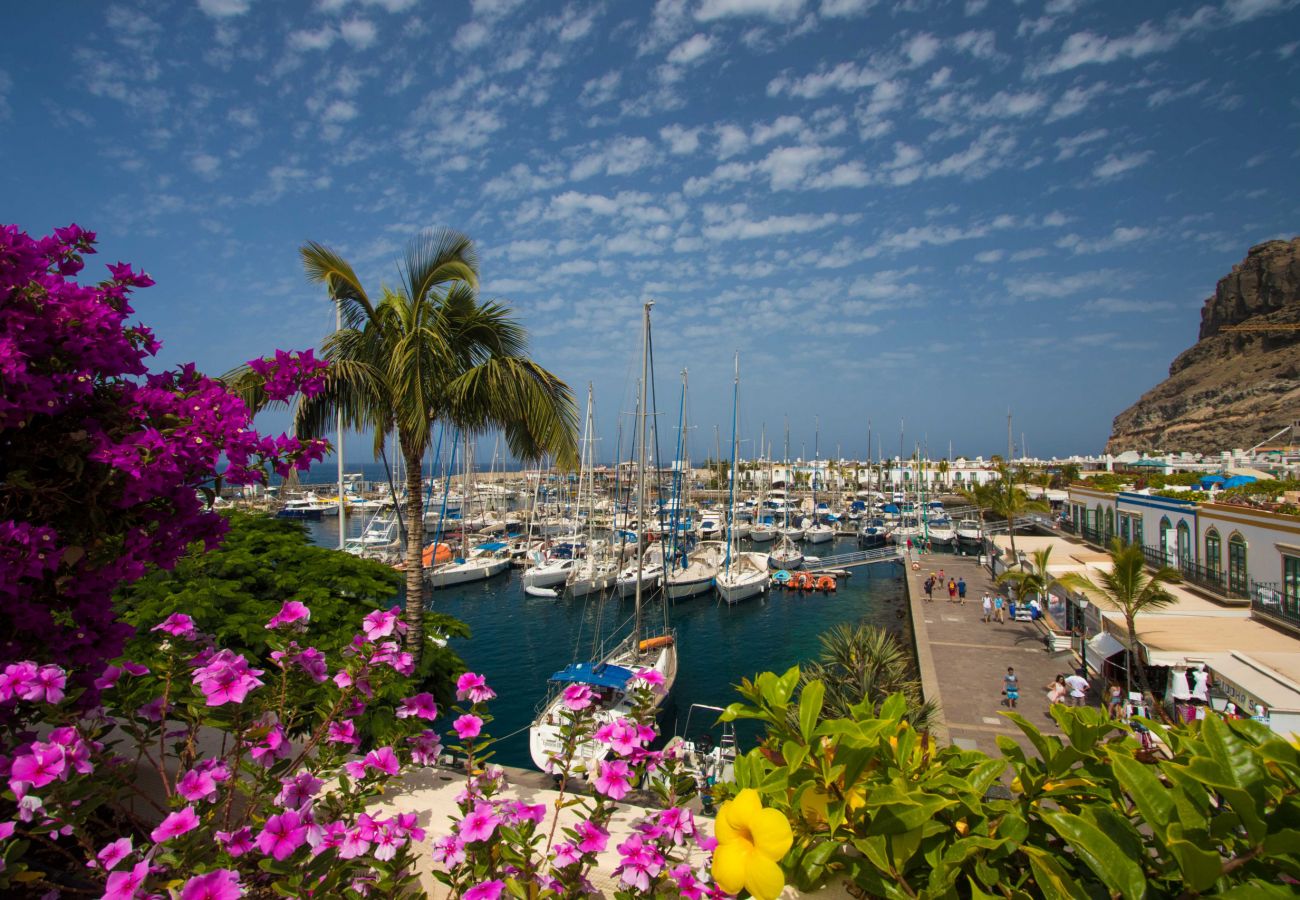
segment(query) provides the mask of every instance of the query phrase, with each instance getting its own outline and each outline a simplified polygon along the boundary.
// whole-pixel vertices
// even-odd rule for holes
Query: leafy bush
[[[385,564],[313,545],[301,523],[250,513],[225,513],[229,528],[219,547],[210,551],[196,545],[171,571],[156,571],[119,591],[114,601],[123,620],[136,627],[147,627],[177,610],[184,610],[222,646],[262,659],[270,649],[274,636],[264,625],[284,602],[297,601],[311,608],[313,641],[326,654],[346,650],[353,637],[358,616],[393,605],[404,578]],[[398,725],[393,713],[401,691],[428,691],[444,706],[453,700],[455,679],[466,667],[456,652],[446,646],[446,638],[467,638],[470,630],[460,620],[428,610],[425,620],[426,647],[412,676],[412,683],[391,684],[356,722],[364,739],[386,740]],[[144,639],[127,643],[128,655],[150,664],[152,641]]]
[[[906,700],[895,694],[875,716],[865,704],[847,718],[822,718],[822,693],[817,682],[807,683],[794,701],[800,673],[797,667],[780,676],[768,672],[740,686],[744,702],[730,705],[723,719],[754,718],[767,724],[767,740],[737,762],[737,788],[755,788],[771,806],[783,810],[794,826],[794,843],[784,860],[785,871],[802,889],[843,877],[874,897],[1090,897],[1293,896],[1300,874],[1300,752],[1258,722],[1209,717],[1198,725],[1166,729],[1143,722],[1169,749],[1170,760],[1156,761],[1142,750],[1134,733],[1091,709],[1054,708],[1052,713],[1067,738],[1045,735],[1016,713],[1007,713],[1037,752],[1029,756],[1009,737],[999,737],[1000,757],[935,745],[933,739],[908,725]],[[1012,774],[1009,792],[1000,780]]]

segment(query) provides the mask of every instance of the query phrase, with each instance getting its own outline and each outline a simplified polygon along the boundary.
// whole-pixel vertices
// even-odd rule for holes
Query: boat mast
[[[737,351],[735,355],[735,370],[733,386],[733,418],[731,471],[729,489],[729,504],[728,535],[726,557],[726,572],[729,573],[735,539],[734,521],[735,517],[735,489],[737,478],[737,427],[738,411],[739,356]]]
[[[675,568],[679,549],[679,527],[681,520],[683,479],[690,476],[686,468],[686,445],[685,404],[688,381],[688,370],[684,367],[681,372],[682,382],[679,411],[678,439],[674,463],[675,467],[671,497],[672,506],[671,531],[667,538],[668,554],[664,562],[665,574]],[[656,510],[656,521],[662,526],[662,520]],[[661,528],[661,541],[665,541]]]
[[[645,509],[645,463],[647,432],[646,414],[650,325],[650,313],[655,301],[649,300],[644,303],[643,320],[643,353],[640,404],[638,475],[638,510]],[[635,614],[632,647],[634,653],[639,656],[642,627],[642,604],[644,555],[638,546],[636,579],[635,584]]]

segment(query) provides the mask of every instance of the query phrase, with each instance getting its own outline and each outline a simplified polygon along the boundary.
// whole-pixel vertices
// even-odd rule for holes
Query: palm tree
[[[937,464],[936,469],[939,476],[940,485],[946,488],[949,486],[948,475],[950,469],[950,465],[947,459],[941,459]]]
[[[1052,548],[1050,546],[1033,552],[1033,570],[1025,568],[1008,569],[998,576],[997,582],[1001,585],[1010,585],[1015,588],[1017,603],[1022,603],[1031,595],[1036,595],[1041,599],[1046,598],[1052,587],[1058,585],[1065,586],[1063,582],[1051,575],[1048,570]]]
[[[1024,491],[1016,485],[1012,472],[1003,464],[998,467],[999,478],[982,485],[978,485],[964,494],[970,502],[985,509],[1007,522],[1010,545],[1012,566],[1019,559],[1015,545],[1014,519],[1030,512],[1050,512],[1050,505],[1042,501],[1031,500]]]
[[[1097,581],[1076,573],[1061,576],[1060,583],[1074,590],[1085,590],[1095,593],[1124,614],[1130,649],[1129,664],[1126,668],[1126,691],[1132,691],[1132,670],[1138,662],[1138,642],[1135,620],[1139,613],[1163,608],[1176,604],[1178,600],[1165,589],[1165,585],[1180,582],[1180,574],[1173,567],[1163,566],[1148,574],[1143,549],[1137,544],[1123,545],[1117,537],[1111,540],[1109,551],[1111,571],[1101,573]],[[1154,698],[1143,667],[1138,667],[1139,687],[1147,700]],[[1151,707],[1161,709],[1153,703]]]
[[[324,284],[332,301],[340,305],[343,327],[325,340],[323,355],[330,363],[323,392],[298,404],[294,425],[300,437],[327,434],[340,414],[346,427],[374,432],[376,457],[382,452],[386,435],[394,429],[406,470],[406,647],[418,657],[423,646],[423,552],[422,463],[436,422],[469,433],[500,428],[512,452],[520,459],[537,459],[548,453],[563,467],[576,462],[577,411],[567,384],[526,357],[526,332],[503,304],[477,297],[477,258],[471,239],[450,229],[424,232],[410,243],[398,268],[402,283],[394,290],[384,285],[376,302],[365,290],[350,264],[335,252],[313,241],[299,249],[309,280]]]
[[[865,703],[876,713],[887,698],[895,693],[902,693],[908,701],[907,720],[918,730],[928,730],[936,723],[938,706],[922,699],[921,686],[915,674],[913,661],[897,638],[884,629],[864,624],[840,623],[820,636],[821,650],[816,660],[805,666],[801,676],[801,685],[813,680],[821,680],[825,687],[823,717],[854,718],[853,708]]]

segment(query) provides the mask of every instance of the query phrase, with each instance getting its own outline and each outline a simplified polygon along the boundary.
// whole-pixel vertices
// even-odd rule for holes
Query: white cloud
[[[991,30],[979,30],[977,31],[969,31],[959,34],[952,39],[954,47],[961,52],[967,53],[975,58],[984,60],[993,59],[997,54],[995,33]]]
[[[791,21],[803,11],[804,0],[705,0],[695,14],[696,19],[700,21],[710,21],[724,18],[753,16],[766,18],[776,21]]]
[[[1054,104],[1047,118],[1047,122],[1052,122],[1075,115],[1083,111],[1096,96],[1107,89],[1108,85],[1104,81],[1085,88],[1077,87],[1072,87],[1066,90]]]
[[[339,35],[330,25],[325,25],[315,30],[301,30],[290,32],[288,39],[288,44],[292,49],[300,51],[319,51],[328,49]]]
[[[913,37],[905,44],[903,51],[912,67],[923,66],[936,56],[942,44],[939,39],[928,33],[922,33]]]
[[[471,11],[474,16],[488,18],[500,18],[511,13],[522,5],[525,0],[471,0]]]
[[[616,96],[621,80],[621,72],[617,70],[612,70],[604,75],[586,82],[578,99],[580,104],[587,107],[597,106],[613,100]]]
[[[742,240],[758,239],[793,234],[803,234],[823,229],[840,223],[844,218],[834,213],[815,214],[801,213],[797,214],[772,216],[764,219],[735,218],[708,225],[703,229],[704,236],[713,241]]]
[[[968,17],[972,17],[980,14],[988,7],[988,0],[966,0],[964,7],[964,14]]]
[[[822,0],[820,7],[821,15],[828,18],[846,18],[864,15],[876,4],[877,0]]]
[[[752,143],[756,146],[760,146],[777,138],[789,135],[797,135],[804,131],[804,124],[802,119],[797,116],[788,115],[779,117],[770,123],[758,123],[754,125],[751,137]]]
[[[1092,254],[1110,251],[1143,240],[1152,233],[1149,229],[1138,226],[1132,227],[1117,227],[1108,235],[1095,239],[1089,240],[1073,233],[1063,236],[1055,242],[1058,248],[1070,250],[1073,254]]]
[[[815,99],[831,91],[851,92],[882,83],[886,76],[876,69],[847,62],[843,62],[829,69],[822,67],[816,72],[795,79],[784,73],[771,80],[767,86],[768,96],[777,96],[784,94],[805,99]]]
[[[323,111],[321,117],[324,122],[331,123],[340,123],[352,120],[358,115],[357,107],[352,102],[341,100],[336,100],[327,105]]]
[[[463,25],[456,31],[452,42],[454,47],[463,52],[471,51],[479,48],[486,44],[491,36],[490,28],[481,22],[472,20]]]
[[[1142,151],[1121,155],[1109,154],[1105,160],[1094,167],[1093,172],[1094,176],[1103,180],[1107,180],[1118,177],[1147,163],[1153,155],[1153,151]]]
[[[369,47],[375,42],[377,35],[377,29],[375,25],[366,19],[354,18],[340,24],[340,32],[343,39],[356,49],[365,49]]]
[[[367,5],[373,5],[381,7],[390,13],[394,13],[403,12],[415,5],[418,0],[361,0]]]
[[[190,158],[190,167],[198,174],[206,178],[215,177],[220,167],[221,163],[220,159],[209,154],[201,153]]]
[[[976,261],[985,264],[990,264],[1000,262],[1004,257],[1004,251],[995,249],[978,253],[974,257]]]
[[[1058,152],[1056,159],[1060,161],[1073,158],[1078,155],[1080,148],[1092,143],[1103,140],[1109,135],[1109,131],[1105,129],[1093,129],[1071,137],[1061,138],[1055,142]]]
[[[661,138],[669,144],[669,152],[675,155],[681,155],[692,154],[698,149],[700,142],[699,138],[700,128],[687,129],[679,125],[674,124],[661,128],[659,133]]]
[[[1082,306],[1083,310],[1102,313],[1148,313],[1174,309],[1176,304],[1168,301],[1160,301],[1138,300],[1121,298],[1105,297],[1089,301]]]
[[[1268,15],[1284,11],[1296,6],[1295,0],[1228,0],[1224,5],[1224,10],[1232,22],[1244,22],[1261,16]]]
[[[980,117],[993,118],[1017,118],[1030,115],[1038,111],[1046,102],[1046,96],[1038,92],[1015,92],[999,91],[985,102],[965,106],[966,112]]]
[[[1005,282],[1008,293],[1018,298],[1031,300],[1042,299],[1060,299],[1112,282],[1116,274],[1110,270],[1077,273],[1072,275],[1058,275],[1043,273],[1008,277]]]
[[[249,9],[251,0],[198,0],[198,5],[201,11],[212,18],[226,18],[245,14]]]
[[[512,197],[549,189],[562,183],[563,179],[556,175],[551,175],[535,172],[525,163],[517,163],[505,172],[490,179],[483,185],[483,194],[495,197]]]
[[[742,129],[732,124],[725,124],[717,127],[718,144],[716,154],[718,159],[723,160],[746,151],[749,147],[749,135]]]
[[[570,171],[570,178],[575,181],[585,179],[601,173],[609,175],[625,175],[633,173],[652,162],[656,155],[652,143],[644,137],[633,137],[619,136],[603,147],[588,153],[575,162]]]
[[[668,55],[667,60],[672,65],[690,65],[699,61],[709,54],[715,45],[714,39],[704,33],[698,33],[676,46]]]
[[[1042,223],[1044,227],[1061,227],[1069,223],[1071,219],[1059,211],[1054,211],[1043,216]]]

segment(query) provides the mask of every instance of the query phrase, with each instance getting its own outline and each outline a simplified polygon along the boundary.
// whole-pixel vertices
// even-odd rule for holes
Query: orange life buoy
[[[824,575],[817,581],[817,589],[821,591],[834,592],[837,587],[836,579],[832,576],[828,575]]]
[[[809,573],[800,573],[797,577],[797,582],[796,587],[800,590],[811,590],[813,587],[813,576]]]

